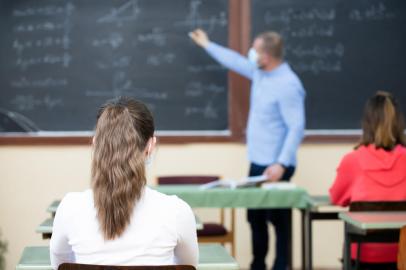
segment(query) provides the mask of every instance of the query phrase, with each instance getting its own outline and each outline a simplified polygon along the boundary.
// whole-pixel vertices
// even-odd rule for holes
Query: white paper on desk
[[[282,190],[293,189],[297,188],[296,184],[289,182],[271,182],[269,183],[263,183],[261,186],[262,188],[267,189],[278,189]]]
[[[259,184],[264,183],[266,180],[267,182],[267,177],[264,175],[261,175],[257,176],[252,176],[244,178],[238,181],[237,182],[237,187],[244,187],[255,186]]]
[[[246,187],[250,187],[255,186],[264,182],[267,180],[267,177],[263,175],[259,175],[261,176],[253,176],[237,180],[229,179],[224,179],[218,180],[205,184],[201,185],[200,188],[204,190],[216,187],[226,187],[232,189]]]
[[[224,180],[217,180],[204,184],[200,185],[199,188],[203,190],[209,189],[217,187],[222,187],[235,188],[235,181],[231,180],[227,180],[223,179]]]

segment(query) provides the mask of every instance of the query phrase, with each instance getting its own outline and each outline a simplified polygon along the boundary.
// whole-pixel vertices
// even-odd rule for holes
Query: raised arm
[[[247,58],[236,52],[232,50],[219,45],[210,41],[206,33],[202,29],[198,29],[188,34],[194,42],[205,50],[211,57],[224,66],[229,69],[249,79],[252,79],[253,73],[256,68],[255,64],[251,63]]]

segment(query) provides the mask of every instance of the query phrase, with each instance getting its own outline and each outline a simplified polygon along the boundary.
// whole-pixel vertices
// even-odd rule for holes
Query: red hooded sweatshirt
[[[362,146],[348,154],[343,158],[337,170],[337,175],[334,183],[329,191],[332,202],[337,205],[346,206],[353,201],[393,201],[406,200],[406,148],[402,146],[398,145],[391,151],[386,151],[382,149],[376,149],[374,145],[369,145],[368,147]],[[361,255],[361,261],[366,262],[375,263],[396,262],[397,258],[398,244],[386,244],[372,243],[370,244],[362,244]],[[353,244],[351,248],[352,258],[356,258],[356,244]]]

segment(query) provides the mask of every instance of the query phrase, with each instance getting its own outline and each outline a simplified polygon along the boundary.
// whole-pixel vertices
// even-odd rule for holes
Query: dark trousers
[[[291,244],[291,233],[292,220],[291,209],[248,209],[247,213],[248,221],[251,227],[252,239],[253,260],[251,264],[251,270],[262,270],[266,269],[265,259],[268,252],[268,244],[269,240],[268,229],[268,221],[272,223],[274,227],[276,236],[276,258],[272,269],[277,270],[286,270],[290,261],[291,251],[290,242]],[[261,166],[251,163],[250,168],[249,175],[252,176],[262,175],[267,166]],[[283,176],[282,177],[283,181],[289,181],[293,175],[296,167],[291,167],[287,167]]]

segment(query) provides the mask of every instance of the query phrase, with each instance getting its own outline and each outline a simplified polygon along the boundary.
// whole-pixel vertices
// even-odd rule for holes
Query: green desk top
[[[297,187],[289,189],[269,189],[252,187],[248,188],[239,188],[235,189],[223,188],[215,188],[203,190],[197,185],[167,185],[163,186],[156,186],[152,188],[169,195],[176,195],[188,203],[191,207],[214,208],[305,208],[307,205],[305,198],[307,194],[303,188]]]
[[[331,203],[329,195],[307,195],[306,197],[306,201],[308,206],[311,211],[316,212],[342,212],[347,210],[349,208],[334,205]]]
[[[327,195],[308,195],[310,196],[306,196],[306,201],[310,207],[330,206],[331,205],[330,197]]]
[[[36,230],[37,233],[52,233],[53,222],[53,218],[48,218],[37,227]]]
[[[23,253],[16,267],[16,270],[30,269],[47,270],[51,270],[49,247],[47,246],[39,246],[37,247],[28,247],[24,248]]]
[[[199,244],[199,261],[197,269],[200,270],[237,270],[240,268],[234,258],[229,255],[225,249],[221,245],[217,244]],[[16,267],[16,270],[51,270],[50,260],[49,253],[49,247],[47,246],[35,247],[26,247]]]
[[[307,193],[303,188],[297,187],[290,189],[275,189],[255,188],[257,187],[232,189],[226,188],[215,188],[204,190],[200,189],[198,185],[163,185],[151,187],[152,188],[168,195],[176,195],[188,203],[191,207],[200,208],[285,208],[305,208],[308,206]],[[60,201],[56,199],[46,210],[52,214],[55,213]]]
[[[339,213],[339,218],[343,220],[347,223],[352,225],[358,228],[366,230],[373,229],[399,229],[406,225],[406,211],[398,212],[390,212],[384,211],[386,212],[345,212]]]
[[[226,250],[224,247],[219,244],[199,244],[199,261],[197,269],[200,270],[226,270],[231,269],[235,270],[239,269],[238,263],[236,261]]]
[[[53,215],[55,214],[58,207],[61,201],[60,200],[56,200],[54,201],[53,201],[51,205],[47,208],[47,212],[51,213]]]

